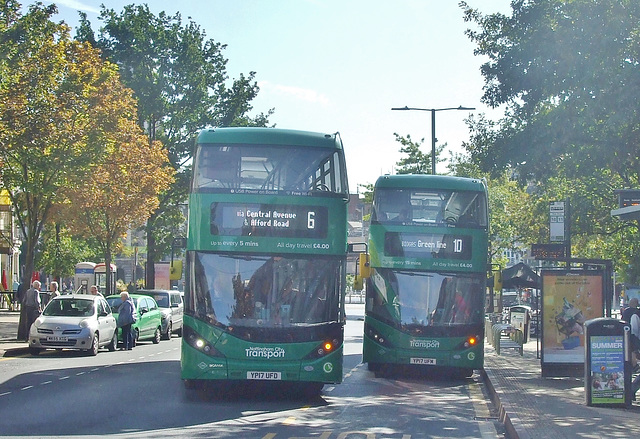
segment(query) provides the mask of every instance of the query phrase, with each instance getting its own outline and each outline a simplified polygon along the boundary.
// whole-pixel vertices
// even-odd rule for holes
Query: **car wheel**
[[[117,347],[118,338],[118,334],[117,329],[116,329],[110,342],[107,346],[108,350],[111,352],[115,351]]]
[[[154,335],[154,337],[152,340],[152,341],[154,344],[158,344],[160,341],[161,337],[161,333],[160,328],[156,328]]]
[[[91,346],[87,353],[92,356],[96,356],[98,354],[99,348],[99,337],[98,333],[95,333],[93,337],[92,345]]]
[[[170,320],[167,326],[167,330],[165,334],[163,335],[163,339],[167,340],[171,339],[172,329],[172,323]]]
[[[38,356],[41,351],[41,349],[37,348],[30,347],[29,349],[29,353],[34,356]]]

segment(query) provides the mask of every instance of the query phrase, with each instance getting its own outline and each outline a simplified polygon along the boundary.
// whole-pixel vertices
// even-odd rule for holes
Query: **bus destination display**
[[[443,259],[470,260],[472,257],[472,237],[467,235],[459,235],[436,233],[413,233],[387,232],[385,235],[384,247],[385,255],[393,257],[405,257],[423,259],[430,259],[434,258]]]
[[[210,230],[213,235],[228,236],[243,236],[305,238],[325,239],[327,235],[328,223],[328,211],[326,207],[320,206],[288,205],[230,203],[219,202],[211,204]]]

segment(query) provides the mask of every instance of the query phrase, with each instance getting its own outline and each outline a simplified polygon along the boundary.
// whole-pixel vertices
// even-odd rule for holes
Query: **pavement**
[[[481,375],[498,410],[500,420],[506,427],[507,437],[511,439],[548,438],[552,439],[567,438],[615,438],[638,437],[640,430],[640,403],[636,402],[629,408],[593,407],[586,406],[584,380],[580,378],[542,378],[541,373],[541,363],[538,357],[537,340],[533,337],[524,347],[523,355],[512,349],[503,349],[499,356],[489,343],[485,343],[485,367]],[[17,342],[16,337],[19,313],[0,308],[0,358],[27,354],[28,346],[26,342]],[[360,304],[347,304],[347,318],[357,318],[364,314],[364,306]]]

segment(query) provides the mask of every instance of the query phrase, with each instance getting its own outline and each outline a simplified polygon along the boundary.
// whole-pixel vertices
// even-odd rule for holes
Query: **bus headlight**
[[[381,345],[386,348],[392,348],[393,346],[386,337],[379,333],[376,329],[369,325],[365,325],[365,334],[375,342]]]
[[[481,341],[481,337],[477,335],[473,336],[468,336],[466,340],[462,343],[459,346],[460,349],[467,349],[478,345],[479,341],[480,339]]]
[[[341,341],[337,339],[327,340],[325,341],[309,354],[304,359],[315,359],[323,357],[329,354],[339,347]]]
[[[203,337],[190,327],[185,325],[183,328],[183,338],[186,343],[190,346],[199,351],[209,356],[214,357],[224,357],[224,355],[219,351]]]

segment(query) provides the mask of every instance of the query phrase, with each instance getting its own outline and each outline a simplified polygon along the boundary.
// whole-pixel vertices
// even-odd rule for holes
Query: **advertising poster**
[[[584,364],[585,350],[584,321],[603,316],[604,302],[603,273],[598,271],[548,271],[542,270],[542,296],[543,300],[542,313],[542,363],[563,363]]]
[[[170,282],[170,263],[155,263],[155,289],[164,289],[166,290],[171,289]]]
[[[624,347],[622,334],[615,336],[590,336],[591,376],[591,404],[609,404],[614,403],[619,404],[624,402]]]

